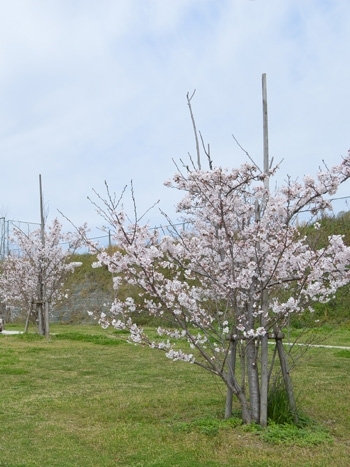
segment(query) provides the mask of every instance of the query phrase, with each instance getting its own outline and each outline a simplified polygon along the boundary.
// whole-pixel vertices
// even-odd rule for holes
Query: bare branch
[[[189,109],[192,122],[195,139],[196,144],[197,160],[198,170],[202,170],[201,169],[200,152],[198,136],[196,125],[192,109],[191,102],[192,98],[193,98],[196,91],[195,89],[190,97],[188,92],[187,95],[187,102]]]
[[[247,151],[243,148],[234,135],[233,133],[232,136],[234,140],[239,147],[246,155],[253,164],[259,171],[261,174],[262,172],[262,170],[260,168],[255,162]]]
[[[208,143],[207,149],[205,146],[203,137],[201,132],[199,130],[199,133],[201,140],[203,148],[204,151],[206,155],[208,160],[209,168],[211,171],[213,168],[213,162],[210,155],[210,146]]]

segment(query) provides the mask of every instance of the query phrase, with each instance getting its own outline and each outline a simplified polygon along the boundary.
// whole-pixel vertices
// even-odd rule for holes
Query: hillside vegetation
[[[329,236],[334,235],[342,235],[346,245],[350,246],[350,211],[344,212],[335,217],[324,216],[323,218],[319,220],[319,228],[316,230],[314,225],[303,225],[300,229],[302,234],[306,235],[316,248],[323,248],[326,244]],[[315,306],[315,319],[323,323],[329,321],[333,323],[346,321],[350,320],[350,284],[339,289],[334,298],[325,304],[319,303]]]
[[[103,309],[109,306],[113,299],[114,295],[112,277],[111,273],[105,267],[95,268],[91,267],[96,260],[96,256],[91,254],[74,255],[72,260],[83,263],[76,271],[67,278],[66,285],[70,293],[69,298],[62,306],[53,311],[54,321],[63,321],[67,323],[82,323],[92,321],[88,312],[92,312],[96,315],[103,311]]]
[[[87,312],[91,312],[96,316],[109,307],[114,297],[112,274],[104,267],[93,268],[92,264],[96,261],[96,256],[86,253],[74,255],[72,261],[78,261],[83,264],[67,277],[66,285],[69,291],[69,298],[58,307],[53,310],[53,321],[75,324],[90,322],[94,319]],[[334,324],[350,320],[350,284],[338,290],[333,299],[325,304],[318,303],[315,307],[315,311],[312,315],[301,317],[296,317],[291,324],[298,328],[312,321],[321,323],[330,322]],[[342,213],[336,217],[330,217],[326,216],[319,220],[320,227],[316,230],[314,226],[305,224],[300,226],[301,234],[307,236],[312,244],[317,248],[322,248],[330,235],[343,235],[345,244],[350,245],[350,211]],[[132,296],[137,304],[138,301],[138,291],[129,286],[122,286],[118,293],[127,296]],[[147,318],[140,316],[138,322],[143,322]]]
[[[55,320],[73,323],[85,322],[91,320],[87,312],[90,311],[98,314],[109,306],[113,299],[114,295],[112,280],[112,275],[105,267],[93,268],[92,264],[96,261],[96,256],[89,254],[74,256],[73,261],[79,261],[83,264],[68,278],[67,286],[72,293],[70,299],[60,308],[55,311]],[[331,301],[326,304],[319,303],[315,307],[315,313],[301,319],[297,318],[293,321],[296,327],[306,324],[305,321],[311,320],[323,323],[329,321],[333,323],[346,321],[350,319],[350,284],[339,290]],[[316,230],[314,226],[305,224],[300,227],[301,234],[307,236],[312,244],[317,248],[322,248],[330,235],[343,235],[346,244],[350,246],[350,211],[334,217],[326,216],[319,220],[320,227]],[[126,296],[131,294],[136,302],[138,301],[137,290],[125,286],[118,292]]]

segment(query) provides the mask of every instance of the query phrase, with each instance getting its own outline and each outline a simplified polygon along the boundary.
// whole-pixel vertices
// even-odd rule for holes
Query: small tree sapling
[[[4,303],[11,306],[17,306],[27,311],[26,330],[31,316],[37,322],[40,334],[48,334],[49,325],[45,321],[45,307],[50,307],[62,299],[66,292],[64,288],[64,281],[67,274],[74,271],[74,269],[82,263],[70,261],[71,256],[81,244],[81,235],[68,233],[63,233],[61,224],[56,218],[44,233],[44,243],[41,228],[27,234],[16,227],[13,240],[17,244],[18,250],[12,253],[2,261],[0,275],[0,295]],[[78,229],[81,234],[85,231],[85,227]]]

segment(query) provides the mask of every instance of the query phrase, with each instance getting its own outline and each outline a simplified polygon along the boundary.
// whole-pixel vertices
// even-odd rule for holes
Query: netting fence
[[[17,220],[11,220],[4,217],[0,217],[0,260],[5,259],[10,253],[19,253],[18,245],[13,241],[14,231],[16,229],[20,230],[27,235],[41,227],[39,223]],[[101,235],[90,236],[88,239],[92,244],[96,244],[102,247],[112,246],[114,243],[113,234],[111,231],[107,232],[101,230]],[[176,234],[176,230],[189,229],[189,224],[181,222],[171,225],[158,226],[150,227],[150,230],[157,230],[163,234]],[[79,254],[89,253],[91,248],[87,245],[80,248],[77,252]],[[61,247],[65,247],[66,243],[63,242]]]

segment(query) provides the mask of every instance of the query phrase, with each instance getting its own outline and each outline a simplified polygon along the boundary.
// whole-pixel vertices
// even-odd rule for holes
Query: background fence
[[[10,240],[13,236],[13,232],[15,228],[23,231],[24,233],[29,234],[34,230],[40,228],[40,224],[38,223],[23,221],[6,219],[5,217],[0,217],[0,259],[6,257],[11,251],[15,251],[18,247]]]
[[[3,259],[12,252],[18,252],[18,246],[10,239],[13,238],[14,229],[22,230],[24,233],[28,235],[35,230],[39,229],[40,225],[39,223],[16,220],[9,220],[4,217],[0,217],[0,260]],[[101,235],[89,237],[90,241],[97,244],[102,247],[107,247],[113,245],[113,236],[111,232],[107,233],[102,233]],[[175,229],[185,229],[187,224],[185,223],[176,223],[178,224],[151,227],[150,230],[158,230],[165,232],[175,231]],[[83,246],[78,251],[79,254],[89,253],[89,246]],[[65,243],[62,243],[62,247],[64,248]]]
[[[0,260],[6,257],[9,253],[18,251],[18,246],[12,242],[13,232],[15,228],[19,229],[27,234],[41,227],[39,223],[17,220],[10,220],[0,216]],[[339,216],[350,210],[349,201],[350,203],[350,196],[344,196],[342,197],[332,198],[331,201],[334,215]],[[89,238],[92,242],[97,242],[101,247],[106,247],[114,243],[111,232],[102,235]],[[150,228],[166,232],[167,231],[174,231],[174,228],[186,228],[186,223],[176,223],[172,225],[158,226]],[[308,221],[309,216],[308,211],[304,211],[301,215],[300,222]],[[89,251],[88,247],[83,247],[77,252],[82,254],[90,252]]]

